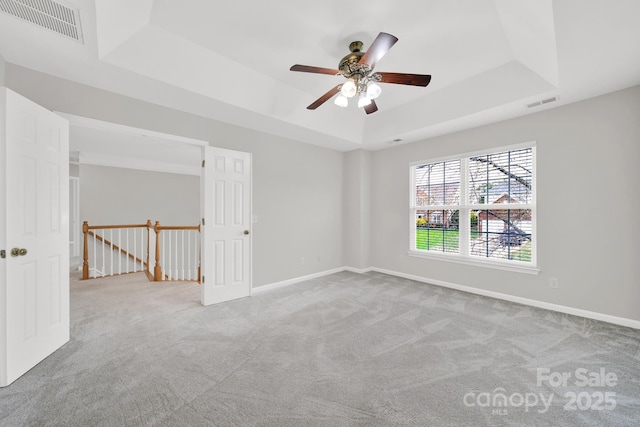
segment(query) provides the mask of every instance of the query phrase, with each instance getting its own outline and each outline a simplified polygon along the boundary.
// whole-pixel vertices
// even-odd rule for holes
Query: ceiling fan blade
[[[388,51],[398,40],[395,36],[387,33],[381,32],[376,38],[360,60],[359,63],[369,65],[372,70],[375,65]]]
[[[370,104],[366,105],[364,108],[366,114],[371,114],[379,110],[378,109],[376,102],[375,104],[375,100],[371,99],[371,100]]]
[[[336,86],[327,92],[307,107],[307,109],[312,110],[314,110],[327,101],[340,91],[342,85],[341,84]]]
[[[380,82],[385,83],[408,85],[421,86],[426,87],[429,83],[431,79],[431,75],[411,74],[402,73],[384,72],[377,72],[381,77]]]
[[[327,68],[295,64],[290,69],[290,71],[306,72],[311,73],[324,74],[333,75],[337,75],[341,73],[340,70]]]

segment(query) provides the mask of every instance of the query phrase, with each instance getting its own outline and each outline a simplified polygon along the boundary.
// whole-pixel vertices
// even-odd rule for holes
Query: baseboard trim
[[[345,266],[337,268],[253,288],[252,295],[256,295],[276,289],[336,273],[347,271],[358,274],[364,274],[370,272],[377,272],[433,285],[512,302],[553,311],[610,323],[635,329],[640,329],[640,321],[561,305],[511,295],[453,283],[376,267],[357,268]]]
[[[373,267],[370,267],[362,269],[347,266],[343,268],[343,271],[347,271],[355,273],[362,274],[369,272],[374,271]]]
[[[252,295],[256,295],[273,290],[295,284],[309,280],[345,271],[346,270],[345,266],[333,269],[294,278],[252,288]]]
[[[380,268],[373,267],[368,270],[429,284],[466,292],[521,304],[544,309],[587,318],[636,329],[640,329],[640,321],[605,314],[536,300],[501,293],[438,280],[399,272]]]

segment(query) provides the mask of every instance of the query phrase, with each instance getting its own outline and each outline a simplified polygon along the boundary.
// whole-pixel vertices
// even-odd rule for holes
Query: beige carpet
[[[150,283],[140,273],[117,279],[71,280],[71,341],[10,386],[0,390],[0,425],[7,426],[343,426],[481,426],[485,425],[568,426],[633,426],[640,420],[640,331],[440,288],[376,273],[358,274],[343,272],[236,301],[203,308],[199,303],[199,285],[190,283]],[[604,371],[608,384],[582,384],[582,379],[600,375]],[[565,372],[569,375],[565,383],[556,382]]]

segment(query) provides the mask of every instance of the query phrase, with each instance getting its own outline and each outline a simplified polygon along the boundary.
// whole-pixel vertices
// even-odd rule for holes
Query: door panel
[[[203,147],[205,162],[201,185],[203,202],[202,251],[203,278],[202,283],[202,304],[207,305],[251,295],[251,155],[247,153],[210,147]]]
[[[69,333],[68,178],[68,124],[66,120],[5,88],[0,89],[6,126],[1,136],[2,168],[6,172],[0,183],[3,200],[0,206],[1,243],[7,254],[0,272],[0,290],[4,296],[0,321],[7,334],[0,338],[2,349],[0,364],[0,386],[8,385],[69,340]],[[24,250],[12,257],[13,248]]]

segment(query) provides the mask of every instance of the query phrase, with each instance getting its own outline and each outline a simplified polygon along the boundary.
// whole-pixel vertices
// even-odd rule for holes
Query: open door
[[[202,221],[201,278],[202,290],[201,301],[203,306],[244,297],[251,295],[252,278],[251,263],[251,194],[251,154],[206,146],[203,150],[203,169],[201,187],[202,194],[201,199]]]
[[[68,121],[6,88],[0,88],[0,157],[0,301],[0,386],[7,386],[69,340],[69,281],[68,214],[69,208]]]

